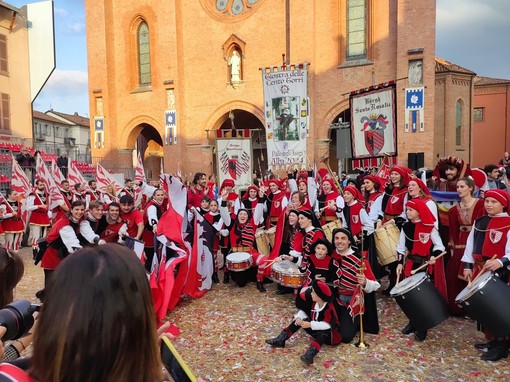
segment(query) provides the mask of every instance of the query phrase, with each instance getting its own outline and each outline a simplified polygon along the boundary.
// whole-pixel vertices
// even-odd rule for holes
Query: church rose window
[[[241,17],[246,17],[250,15],[264,0],[202,0],[203,5],[209,10],[211,14],[219,18],[227,20],[230,19],[237,21]]]

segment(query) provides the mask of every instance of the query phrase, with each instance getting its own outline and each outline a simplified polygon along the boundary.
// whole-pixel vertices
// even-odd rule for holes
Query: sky
[[[510,19],[510,0],[437,0],[436,45],[436,56],[440,57],[472,71],[481,76],[510,79]],[[34,108],[39,111],[55,110],[71,114],[77,111],[80,115],[89,116],[87,82],[87,59],[85,29],[84,0],[55,0],[56,55],[57,59],[56,69],[40,94],[35,101]],[[11,4],[18,7],[37,1],[23,0],[6,0]]]

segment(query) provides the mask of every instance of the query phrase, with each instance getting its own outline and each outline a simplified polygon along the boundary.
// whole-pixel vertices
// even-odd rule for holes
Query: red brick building
[[[349,120],[349,92],[375,84],[397,80],[398,163],[407,164],[408,153],[424,152],[424,165],[432,166],[442,137],[435,133],[435,1],[333,0],[314,2],[255,0],[196,1],[124,0],[85,0],[86,9],[90,108],[92,135],[92,157],[112,168],[131,167],[134,148],[143,152],[149,177],[158,174],[160,157],[164,157],[165,171],[176,172],[178,165],[186,174],[200,170],[212,174],[215,166],[215,130],[230,127],[233,114],[236,127],[254,129],[253,148],[263,154],[265,146],[263,96],[260,67],[282,65],[282,53],[289,64],[309,63],[308,93],[311,105],[310,135],[307,141],[308,158],[329,157],[331,168],[336,169],[336,132],[329,127],[340,119]],[[424,130],[413,134],[403,131],[405,88],[409,87],[408,74],[411,63],[420,62],[422,72],[417,85],[425,87]],[[240,81],[233,83],[228,62],[233,50],[241,52]],[[171,132],[172,145],[165,127],[165,113],[173,109],[177,128]],[[264,156],[259,154],[262,167],[266,167]]]

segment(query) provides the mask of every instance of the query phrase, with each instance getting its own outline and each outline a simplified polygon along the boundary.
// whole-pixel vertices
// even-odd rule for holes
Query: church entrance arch
[[[215,122],[212,130],[209,130],[209,136],[210,144],[214,146],[213,165],[213,173],[217,175],[219,183],[220,181],[220,172],[224,173],[227,168],[232,178],[245,171],[246,165],[246,158],[231,158],[221,153],[217,153],[217,139],[223,140],[228,138],[243,139],[249,139],[250,143],[250,153],[251,167],[248,176],[251,181],[255,172],[259,176],[267,173],[267,151],[265,135],[265,128],[263,123],[258,116],[249,111],[241,109],[234,109],[223,113]]]
[[[134,159],[133,163],[134,163],[136,167],[138,152],[140,152],[143,163],[146,176],[149,179],[158,179],[160,174],[161,162],[163,159],[163,139],[157,130],[151,125],[144,123],[140,125],[142,128],[136,139],[136,150],[133,151]]]
[[[351,136],[350,121],[350,109],[347,108],[335,116],[329,123],[329,137],[330,141],[329,154],[329,167],[340,176],[342,170],[348,173],[353,170],[351,166],[352,158]]]

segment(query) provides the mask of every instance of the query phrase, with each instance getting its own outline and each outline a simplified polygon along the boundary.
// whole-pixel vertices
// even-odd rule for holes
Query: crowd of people
[[[363,311],[364,331],[377,334],[379,330],[375,292],[380,288],[383,279],[388,278],[388,286],[382,294],[396,297],[400,281],[411,280],[415,274],[426,276],[452,315],[466,315],[455,298],[485,271],[496,272],[498,279],[507,284],[510,262],[509,217],[510,195],[496,181],[500,170],[491,166],[477,172],[458,157],[441,158],[432,173],[418,174],[403,166],[388,167],[387,177],[380,177],[381,172],[369,172],[345,183],[326,169],[299,171],[291,168],[283,178],[272,174],[264,179],[254,178],[254,183],[239,195],[232,180],[226,180],[218,187],[213,178],[197,172],[187,188],[188,223],[191,230],[196,211],[214,228],[215,240],[210,244],[213,264],[212,283],[234,283],[241,287],[254,280],[260,293],[267,293],[265,286],[269,279],[278,283],[277,294],[293,294],[298,312],[277,337],[266,340],[269,345],[280,348],[301,327],[310,335],[313,341],[300,359],[310,365],[322,346],[351,342],[359,330],[359,312]],[[127,179],[119,194],[111,187],[99,192],[96,180],[71,186],[67,180],[60,184],[64,202],[50,211],[44,182],[37,179],[27,200],[29,240],[36,261],[44,269],[45,287],[36,294],[49,307],[53,295],[66,299],[63,291],[74,287],[64,284],[79,281],[82,292],[110,260],[107,254],[125,251],[118,245],[129,239],[143,243],[143,253],[139,257],[145,268],[145,274],[150,273],[155,256],[160,256],[156,237],[160,220],[167,210],[169,196],[158,182],[142,183]],[[15,191],[9,191],[0,206],[5,251],[8,263],[17,264],[19,245],[26,228],[21,217],[21,202]],[[508,356],[508,333],[501,334],[485,323],[482,329],[488,341],[475,347],[486,351],[480,357],[487,361],[495,361]],[[423,325],[419,318],[401,306],[410,321],[402,330],[403,335],[414,334],[416,341],[424,341],[433,325]],[[47,349],[60,345],[35,336],[33,376],[42,381],[42,366],[45,361],[40,349]],[[459,200],[446,212],[431,195],[435,191],[455,192]],[[2,301],[4,305],[12,300],[12,290],[24,271],[13,272]],[[71,264],[90,261],[91,275],[72,273]],[[21,353],[26,343],[9,343],[9,357]],[[59,373],[68,373],[62,367],[68,363],[60,349]],[[77,311],[70,308],[65,320],[72,320]],[[81,303],[93,302],[95,297],[83,295]],[[114,284],[113,270],[104,270]],[[88,356],[84,349],[81,362],[85,365]],[[106,325],[103,335],[113,337]],[[40,328],[51,324],[41,319]],[[150,332],[155,334],[155,329],[147,324]],[[128,266],[117,263],[111,267]]]

